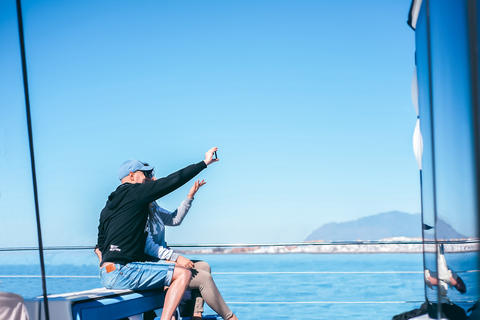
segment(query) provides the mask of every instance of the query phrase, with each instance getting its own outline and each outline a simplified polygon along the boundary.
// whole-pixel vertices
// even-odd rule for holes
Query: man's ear
[[[136,174],[133,172],[129,172],[129,175],[128,176],[131,181],[134,181],[135,179],[134,175]]]

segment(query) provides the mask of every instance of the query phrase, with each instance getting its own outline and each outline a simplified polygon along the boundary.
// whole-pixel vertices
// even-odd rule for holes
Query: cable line
[[[30,109],[30,105],[28,83],[25,45],[22,14],[21,5],[21,0],[16,0],[17,15],[19,35],[21,55],[23,80],[26,112],[27,122],[30,153],[32,177],[33,188],[36,217],[39,248],[40,264],[42,276],[42,285],[46,320],[49,320],[49,313],[45,275],[45,268],[43,252],[43,246],[41,230],[37,185],[33,141],[32,125]]]

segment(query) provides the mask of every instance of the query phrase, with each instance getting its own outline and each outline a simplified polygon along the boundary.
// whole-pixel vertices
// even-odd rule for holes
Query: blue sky
[[[198,175],[208,183],[198,192],[191,211],[180,227],[167,229],[168,243],[260,243],[301,242],[314,230],[326,223],[347,221],[391,210],[420,213],[419,171],[412,151],[412,138],[416,117],[409,92],[414,69],[414,33],[406,24],[410,0],[380,1],[308,1],[157,1],[24,1],[23,3],[27,57],[40,209],[44,245],[95,245],[98,217],[108,195],[119,183],[117,176],[119,166],[127,159],[135,158],[154,164],[157,176],[164,176],[191,163],[201,161],[209,148],[217,145],[220,161]],[[17,28],[14,0],[0,1],[0,106],[0,247],[35,246],[37,242]],[[174,210],[191,188],[189,184],[158,201],[162,206]]]

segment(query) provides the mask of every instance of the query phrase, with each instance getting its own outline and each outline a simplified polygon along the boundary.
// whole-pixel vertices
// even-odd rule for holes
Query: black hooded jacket
[[[100,215],[97,244],[102,254],[102,263],[107,262],[125,264],[136,261],[145,261],[149,259],[144,252],[146,239],[145,227],[149,210],[149,204],[153,201],[175,190],[193,178],[206,167],[205,161],[200,162],[186,167],[164,178],[140,184],[125,183],[121,185],[113,192],[109,196],[105,206]]]

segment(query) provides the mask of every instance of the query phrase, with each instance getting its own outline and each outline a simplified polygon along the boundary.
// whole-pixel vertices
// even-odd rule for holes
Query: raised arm
[[[186,167],[166,177],[153,181],[150,183],[139,184],[135,186],[138,198],[143,200],[144,202],[149,203],[154,201],[175,190],[185,184],[203,170],[209,165],[220,160],[218,159],[212,159],[217,150],[216,146],[205,153],[205,160],[195,164]]]
[[[199,188],[207,183],[203,180],[197,180],[191,188],[188,195],[186,199],[184,199],[178,208],[173,212],[171,212],[162,208],[155,203],[154,211],[156,215],[159,215],[165,226],[176,226],[180,225],[191,207],[194,197]]]
[[[201,187],[207,183],[203,180],[202,181],[198,180],[197,180],[191,188],[189,192],[188,197],[189,199],[193,200],[196,193],[199,189]]]
[[[154,207],[155,215],[159,216],[165,226],[176,226],[180,225],[191,207],[193,200],[186,197],[182,202],[178,208],[175,211],[171,212],[159,206],[158,205]]]

